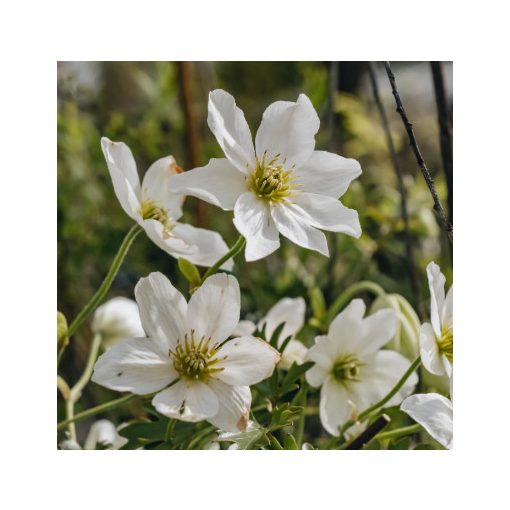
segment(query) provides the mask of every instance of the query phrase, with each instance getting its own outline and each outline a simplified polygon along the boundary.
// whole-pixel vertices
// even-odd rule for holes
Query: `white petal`
[[[424,323],[420,329],[420,354],[423,365],[430,373],[437,375],[444,375],[445,373],[444,367],[438,347],[437,341],[434,330],[430,323]]]
[[[236,386],[250,386],[270,377],[274,370],[276,365],[280,359],[280,354],[265,341],[259,338],[251,336],[244,336],[227,341],[220,349],[216,355],[217,358],[223,360],[213,366],[223,370],[217,373],[217,378],[228,384]]]
[[[447,293],[445,301],[442,309],[441,322],[443,327],[453,327],[453,284]]]
[[[177,175],[182,171],[177,165],[173,156],[168,156],[158,160],[151,165],[145,174],[142,184],[142,199],[145,200],[149,199],[167,210],[172,220],[177,221],[182,215],[182,205],[184,197],[171,189],[171,177]]]
[[[232,337],[238,337],[248,335],[252,335],[256,331],[257,327],[252,321],[246,320],[240,320],[238,324],[234,330],[231,334]]]
[[[265,337],[269,342],[274,332],[280,325],[285,324],[280,334],[278,341],[278,348],[282,345],[283,341],[290,336],[295,336],[303,327],[305,319],[306,304],[302,297],[296,298],[283,298],[274,305],[260,322],[258,327],[261,331],[265,324]]]
[[[431,322],[437,337],[441,336],[441,322],[440,320],[445,298],[445,293],[444,289],[445,283],[445,277],[441,272],[439,266],[433,262],[430,262],[427,267],[427,272],[431,301],[431,308],[430,312],[431,316]]]
[[[452,402],[441,395],[432,393],[433,394],[417,394],[409,397],[401,404],[401,409],[414,419],[417,422],[424,427],[429,434],[447,449],[453,448],[453,409]]]
[[[306,192],[324,195],[334,198],[338,198],[346,192],[350,183],[361,174],[361,168],[359,163],[353,159],[348,159],[333,153],[322,151],[314,151],[309,159],[301,166],[294,171],[297,177],[296,183]]]
[[[338,436],[339,432],[338,428],[349,419],[352,409],[349,403],[349,395],[345,387],[334,380],[333,377],[329,376],[322,387],[320,395],[320,416],[321,422],[326,431],[334,436]]]
[[[189,302],[187,316],[188,330],[195,329],[195,338],[199,339],[203,336],[212,338],[212,344],[221,342],[227,338],[238,324],[240,313],[240,289],[236,278],[226,274],[216,274],[209,277],[192,296]]]
[[[373,353],[379,350],[391,340],[396,335],[397,321],[397,316],[393,309],[383,309],[376,312],[362,321],[362,328],[363,334],[359,340],[357,353],[362,356],[366,354]]]
[[[249,386],[231,386],[219,380],[210,380],[210,386],[217,396],[219,404],[219,408],[217,414],[207,420],[211,423],[223,431],[230,432],[243,431],[247,429],[250,408],[251,404],[251,394]]]
[[[279,367],[285,370],[287,370],[291,367],[293,363],[300,364],[304,362],[307,353],[307,349],[305,345],[299,341],[294,339],[290,341],[282,354],[281,360],[279,364]]]
[[[145,330],[150,337],[161,340],[166,349],[174,349],[178,339],[183,339],[186,332],[185,325],[185,318],[187,310],[187,303],[182,295],[162,273],[154,272],[147,277],[140,279],[135,288],[135,296],[139,307],[142,324]]]
[[[317,251],[325,256],[329,256],[329,251],[325,235],[319,230],[311,226],[309,216],[302,214],[305,212],[299,207],[290,203],[284,203],[271,207],[271,215],[279,232],[296,244],[303,247]]]
[[[271,159],[279,154],[282,161],[286,159],[288,167],[294,165],[298,166],[306,162],[312,154],[315,146],[315,137],[320,125],[319,118],[307,95],[301,94],[296,102],[278,101],[270,105],[264,112],[261,124],[258,130],[255,142],[257,155],[260,161],[267,150],[267,158]]]
[[[262,201],[257,199],[255,195],[249,191],[240,196],[235,205],[234,212],[234,223],[237,229],[246,239],[246,245],[245,256],[247,261],[252,261],[260,259],[267,256],[276,250],[280,245],[278,232],[271,217],[268,205]]]
[[[238,197],[243,193],[247,191],[247,187],[245,175],[238,170],[226,159],[211,159],[205,167],[196,168],[185,172],[171,178],[170,183],[173,191],[196,197],[221,208],[225,210],[232,210]]]
[[[190,381],[180,380],[175,384],[168,388],[160,392],[153,398],[152,403],[158,412],[166,416],[189,422],[196,422],[201,421],[217,414],[219,406],[217,397],[215,393],[208,384],[197,381]]]
[[[306,379],[312,386],[317,387],[321,386],[332,369],[336,356],[335,346],[328,336],[323,335],[315,338],[315,345],[309,348],[304,360],[315,362],[315,365],[310,368],[306,373]]]
[[[328,332],[328,336],[334,346],[334,350],[335,356],[341,354],[349,354],[358,353],[361,346],[360,341],[363,337],[363,318],[366,308],[362,299],[354,299],[334,318],[329,327]]]
[[[116,427],[111,421],[104,419],[93,422],[84,444],[84,449],[89,450],[95,450],[97,445],[113,447],[117,449],[127,442],[127,438],[122,438],[118,435]]]
[[[138,306],[135,301],[124,297],[115,297],[98,307],[94,313],[93,319],[91,327],[93,333],[102,335],[102,347],[110,346],[118,341],[126,339],[145,336],[140,317]]]
[[[317,228],[346,234],[358,238],[361,234],[361,228],[357,211],[347,208],[337,199],[331,197],[310,193],[299,193],[293,200],[295,204],[302,208],[309,218],[309,224]]]
[[[162,389],[179,376],[174,368],[168,353],[163,350],[160,343],[149,338],[127,340],[117,343],[99,357],[95,365],[92,380],[97,383],[112,390],[130,392],[141,395],[150,393]]]
[[[219,144],[222,148],[225,154],[230,160],[240,171],[245,172],[248,164],[253,169],[256,164],[252,136],[242,110],[237,107],[234,98],[224,90],[218,89],[209,93],[208,114],[208,126],[214,134]]]
[[[386,395],[395,385],[409,368],[411,363],[407,358],[396,352],[388,350],[382,350],[376,353],[366,356],[363,360],[364,363],[360,369],[359,378],[361,382],[357,384],[353,384],[358,390],[366,395],[365,408],[375,403]],[[418,381],[418,376],[414,371],[399,391],[384,407],[387,407],[399,404],[402,400],[412,392]]]
[[[197,228],[187,224],[177,223],[172,230],[172,235],[182,240],[188,245],[197,248],[190,254],[181,255],[182,257],[199,266],[211,267],[230,250],[219,233],[207,229]],[[233,260],[230,259],[222,265],[220,269],[231,270],[233,267]]]
[[[139,177],[133,156],[128,146],[122,142],[113,142],[104,136],[101,140],[102,151],[105,157],[116,195],[122,207],[128,216],[136,220],[139,214],[141,194]]]
[[[139,223],[144,229],[148,237],[160,248],[167,253],[176,258],[194,254],[196,253],[197,247],[186,243],[185,241],[174,235],[173,230],[169,230],[160,222],[154,219],[149,219],[145,220],[140,220]]]

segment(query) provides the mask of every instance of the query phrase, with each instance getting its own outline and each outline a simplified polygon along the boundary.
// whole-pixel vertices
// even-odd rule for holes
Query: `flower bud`
[[[107,348],[121,340],[146,336],[141,323],[138,306],[133,300],[123,297],[117,297],[108,301],[99,307],[95,312],[91,327],[94,334],[100,334],[103,339],[103,347]]]
[[[397,313],[398,322],[395,336],[390,341],[385,347],[399,352],[408,359],[412,361],[419,355],[419,343],[420,321],[415,311],[406,299],[402,296],[398,294],[387,294],[378,297],[371,306],[371,314],[383,308],[391,308]]]
[[[59,350],[65,346],[69,343],[68,332],[68,328],[67,321],[63,313],[57,310],[57,347]]]

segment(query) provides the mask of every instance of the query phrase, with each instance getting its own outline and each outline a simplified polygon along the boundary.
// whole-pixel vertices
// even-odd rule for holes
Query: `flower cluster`
[[[110,276],[69,328],[62,317],[59,330],[59,357],[80,323],[95,309],[91,327],[94,336],[87,366],[80,380],[71,389],[61,377],[58,386],[66,400],[68,436],[61,444],[61,449],[78,449],[73,407],[89,380],[113,391],[128,393],[119,401],[126,402],[135,395],[150,400],[155,419],[143,422],[147,436],[142,442],[137,424],[127,423],[118,428],[105,419],[94,424],[84,445],[88,450],[98,444],[111,448],[142,447],[147,444],[177,447],[182,444],[217,450],[222,442],[232,442],[230,449],[260,447],[287,448],[314,449],[313,444],[303,442],[307,399],[317,399],[319,420],[331,439],[330,447],[345,448],[358,433],[369,429],[385,408],[397,406],[447,449],[452,446],[452,403],[445,396],[434,393],[412,395],[419,380],[417,370],[421,362],[429,373],[451,379],[453,367],[453,290],[445,294],[445,277],[434,262],[427,267],[430,295],[430,322],[425,322],[411,339],[420,322],[409,304],[402,296],[380,295],[368,314],[363,299],[344,300],[344,294],[327,310],[306,322],[307,303],[303,297],[283,297],[262,317],[256,312],[240,321],[242,293],[234,271],[233,257],[245,246],[245,261],[255,261],[272,254],[280,245],[280,234],[301,247],[329,254],[324,230],[360,238],[361,230],[357,211],[345,207],[339,199],[362,172],[358,161],[315,149],[315,136],[319,128],[319,118],[307,96],[301,93],[296,102],[276,101],[265,110],[254,141],[247,123],[231,94],[219,89],[209,93],[208,124],[226,157],[212,160],[205,166],[183,172],[171,155],[152,163],[141,182],[133,156],[126,144],[102,138],[101,145],[116,195],[123,209],[159,248],[178,259],[178,267],[191,286],[188,300],[164,274],[155,271],[139,280],[134,290],[136,302],[121,296],[100,305],[111,283]],[[187,194],[234,213],[232,222],[242,236],[230,250],[218,233],[179,222]],[[197,425],[175,432],[177,422]],[[115,258],[121,262],[130,243]],[[195,265],[209,267],[202,275]]]

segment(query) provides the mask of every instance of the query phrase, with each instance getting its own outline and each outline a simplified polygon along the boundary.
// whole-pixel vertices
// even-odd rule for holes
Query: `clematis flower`
[[[170,187],[170,177],[182,171],[177,165],[174,158],[170,156],[159,159],[148,168],[141,185],[138,175],[136,164],[129,147],[122,142],[114,142],[103,136],[101,144],[113,184],[115,193],[124,211],[143,228],[150,239],[160,248],[175,258],[183,257],[195,264],[203,266],[211,266],[229,250],[219,233],[177,222],[182,215],[183,196],[172,191]],[[232,269],[233,263],[230,259],[221,268]]]
[[[288,370],[295,361],[298,364],[302,364],[308,349],[302,343],[294,337],[302,328],[304,324],[306,307],[304,299],[300,297],[298,298],[284,298],[277,302],[268,312],[264,318],[259,321],[257,325],[251,321],[246,320],[240,321],[235,330],[235,334],[252,334],[257,330],[262,331],[265,327],[265,336],[268,341],[272,338],[274,332],[280,325],[284,324],[277,341],[278,348],[280,348],[285,340],[290,336],[291,338],[282,354],[279,367],[283,369]]]
[[[431,393],[427,394],[418,394],[412,395],[405,399],[401,406],[401,410],[406,413],[418,423],[436,440],[447,449],[452,449],[453,445],[453,406],[451,401],[445,397],[436,393]]]
[[[222,89],[209,93],[208,124],[225,154],[226,159],[213,159],[205,166],[171,177],[173,190],[197,197],[225,210],[234,210],[234,225],[246,239],[246,260],[251,261],[266,257],[280,246],[279,233],[300,246],[318,251],[328,257],[329,253],[325,235],[319,229],[343,233],[356,237],[362,235],[357,212],[342,205],[338,199],[347,189],[351,181],[362,173],[358,161],[323,151],[315,151],[315,135],[319,128],[320,120],[307,95],[301,94],[296,102],[278,101],[266,108],[253,145],[251,133],[243,113],[236,105],[234,98]]]
[[[135,338],[119,342],[99,357],[94,369],[92,380],[110,389],[144,395],[157,392],[151,402],[159,412],[167,416],[189,422],[208,421],[220,429],[228,431],[244,430],[247,426],[251,400],[250,385],[258,383],[271,375],[280,357],[279,353],[263,340],[247,335],[225,341],[238,323],[240,311],[240,291],[237,279],[225,274],[217,274],[208,278],[187,303],[181,293],[160,273],[151,273],[148,277],[140,279],[135,289],[135,296],[139,307],[142,325],[149,338]]]
[[[129,338],[146,336],[141,323],[138,307],[135,301],[124,297],[115,297],[98,307],[94,314],[91,327],[93,333],[102,335],[102,347],[107,348],[121,340]]]
[[[330,434],[338,436],[340,426],[352,417],[354,411],[362,411],[379,401],[392,389],[410,366],[410,362],[402,355],[393,351],[380,349],[395,335],[397,320],[394,311],[389,309],[383,309],[364,319],[365,305],[361,299],[355,299],[333,320],[326,335],[316,337],[314,346],[309,349],[305,360],[316,362],[306,373],[306,379],[312,387],[321,387],[320,400],[320,417],[322,425]],[[401,389],[385,406],[397,405],[405,397],[411,393],[418,379],[414,372]]]
[[[421,326],[420,333],[420,354],[423,365],[431,373],[437,375],[451,375],[453,366],[453,284],[450,288],[445,299],[445,277],[441,272],[439,266],[431,261],[427,267],[427,272],[431,299],[430,312],[431,323],[426,323]]]

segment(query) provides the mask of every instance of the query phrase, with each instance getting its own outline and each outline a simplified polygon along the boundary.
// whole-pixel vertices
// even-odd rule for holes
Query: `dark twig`
[[[440,140],[441,150],[448,191],[448,205],[449,221],[453,222],[453,160],[452,137],[452,126],[451,117],[449,113],[448,104],[446,93],[442,63],[437,61],[430,63],[432,72],[437,110],[440,133]]]
[[[383,414],[375,421],[363,432],[358,436],[350,443],[345,447],[345,450],[357,450],[362,449],[364,445],[374,438],[379,432],[389,424],[391,420],[386,414]]]
[[[453,241],[453,225],[449,222],[446,214],[437,194],[433,180],[422,156],[416,140],[412,126],[408,118],[402,103],[397,87],[395,77],[390,67],[389,62],[384,62],[385,66],[397,107],[396,111],[400,114],[408,136],[410,145],[412,149],[419,167],[428,186],[434,202],[434,209],[438,215],[440,221],[450,241]]]
[[[401,213],[404,225],[406,253],[408,264],[408,269],[410,284],[415,300],[416,307],[419,305],[419,295],[420,297],[418,282],[415,269],[414,260],[413,242],[410,230],[407,203],[407,194],[403,180],[403,174],[394,144],[387,116],[382,102],[380,97],[375,70],[375,66],[373,62],[369,62],[369,74],[375,101],[378,108],[385,134],[387,144],[396,175],[401,199]]]

